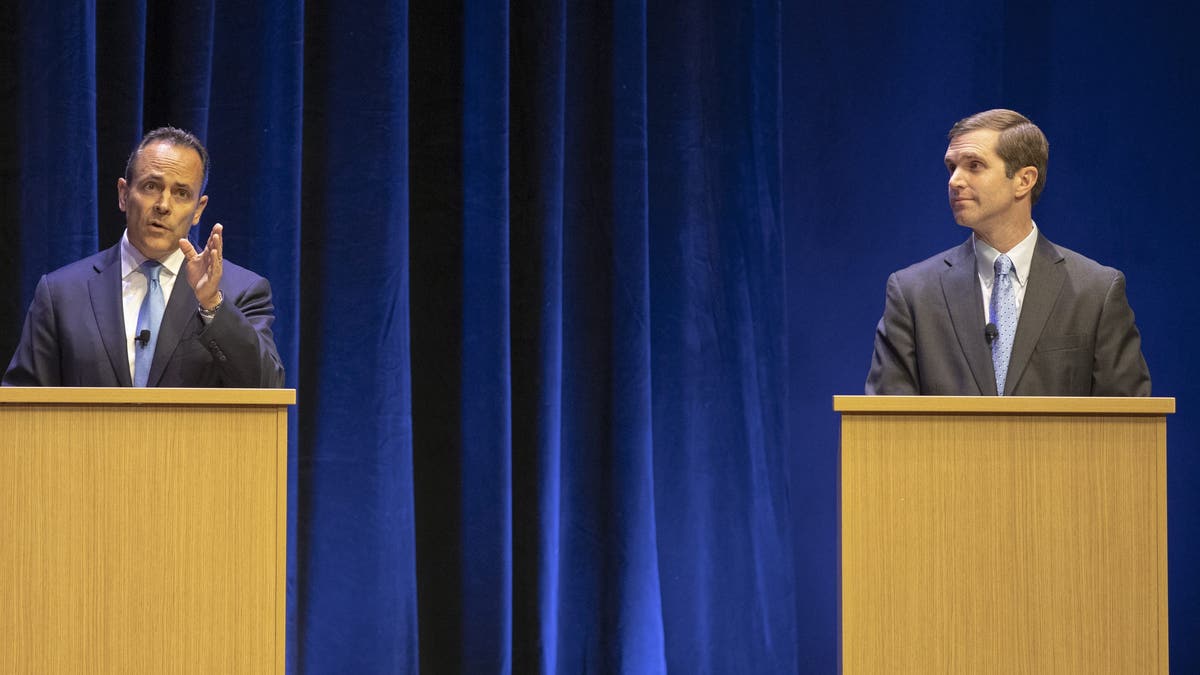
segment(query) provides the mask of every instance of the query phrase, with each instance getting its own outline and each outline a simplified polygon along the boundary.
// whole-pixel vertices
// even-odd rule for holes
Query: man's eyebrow
[[[955,155],[947,154],[944,158],[945,163],[950,163],[954,161],[960,162],[968,160],[974,160],[985,161],[984,157],[971,150],[964,150]]]

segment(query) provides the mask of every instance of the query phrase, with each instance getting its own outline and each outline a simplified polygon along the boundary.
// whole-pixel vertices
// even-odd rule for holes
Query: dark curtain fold
[[[650,243],[653,344],[655,487],[666,635],[672,672],[797,672],[790,509],[785,449],[788,445],[785,339],[783,250],[779,185],[779,21],[774,1],[737,3],[680,3],[652,17],[648,80],[661,84],[650,89]],[[739,648],[733,649],[727,637],[735,635]]]
[[[409,81],[409,166],[421,168],[410,173],[410,208],[411,286],[408,311],[414,323],[411,339],[414,501],[418,505],[414,529],[416,548],[408,553],[415,559],[417,584],[412,590],[418,602],[420,667],[422,672],[461,672],[468,657],[463,651],[472,617],[466,616],[464,552],[466,507],[463,475],[465,439],[459,411],[464,396],[476,393],[464,389],[463,341],[464,325],[459,300],[464,296],[464,172],[459,169],[464,153],[464,78],[463,7],[460,1],[415,0],[410,4]],[[495,550],[496,537],[485,537],[484,551]],[[494,633],[494,621],[481,629]]]
[[[561,579],[572,571],[559,569],[562,518],[563,342],[563,250],[566,63],[566,0],[540,0],[515,4],[511,7],[510,94],[510,130],[516,142],[510,143],[510,252],[511,272],[513,439],[513,522],[525,524],[513,531],[513,672],[548,673],[557,671]]]
[[[18,5],[17,24],[28,28],[17,33],[15,98],[6,100],[7,116],[17,130],[15,154],[9,160],[15,165],[16,201],[8,204],[10,222],[38,224],[16,228],[21,274],[18,283],[10,287],[21,299],[21,308],[27,307],[40,274],[96,251],[98,237],[95,225],[97,169],[95,164],[96,136],[96,56],[95,8],[89,4],[23,3]],[[7,328],[6,354],[11,355],[20,326]],[[72,35],[77,48],[63,49],[59,41],[45,36]]]
[[[20,150],[20,122],[23,112],[18,104],[22,79],[21,32],[9,29],[0,29],[0,101],[7,102],[0,106],[0,211],[0,266],[0,311],[0,361],[11,355],[16,345],[26,308],[25,301],[32,293],[25,293],[23,268],[25,255],[22,245],[23,229],[19,224],[22,168]],[[22,12],[16,3],[0,4],[0,26],[21,26]],[[91,194],[85,185],[76,185],[83,195]]]
[[[654,512],[650,361],[645,48],[645,6],[619,0],[612,3],[567,4],[563,251],[563,379],[559,579],[558,662],[561,671],[616,672],[660,672],[665,664]]]
[[[299,388],[298,486],[292,583],[290,665],[293,672],[414,672],[417,664],[417,580],[415,568],[409,289],[410,249],[408,107],[408,26],[406,3],[341,3],[309,1],[304,8],[304,66],[294,79],[303,81],[301,217],[298,223],[300,300],[295,320],[300,331]],[[299,33],[277,38],[297,40]]]

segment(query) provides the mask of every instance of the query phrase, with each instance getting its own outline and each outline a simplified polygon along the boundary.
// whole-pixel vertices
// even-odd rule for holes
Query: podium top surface
[[[1171,397],[1032,397],[956,396],[890,396],[834,395],[833,407],[836,412],[848,413],[1015,414],[1104,414],[1127,415],[1167,415],[1175,412],[1175,399]]]
[[[296,403],[296,390],[290,389],[165,388],[132,388],[116,387],[112,388],[70,387],[0,387],[0,404],[69,404],[191,405],[248,406],[269,406],[292,405]]]

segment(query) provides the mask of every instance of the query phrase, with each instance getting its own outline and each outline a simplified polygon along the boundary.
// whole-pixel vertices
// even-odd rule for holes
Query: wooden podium
[[[843,673],[1055,673],[1168,673],[1166,458],[1166,416],[1176,408],[1173,398],[895,397],[834,396],[834,408],[841,413],[841,656]]]
[[[287,406],[295,402],[295,390],[0,388],[0,673],[284,673],[287,504]]]

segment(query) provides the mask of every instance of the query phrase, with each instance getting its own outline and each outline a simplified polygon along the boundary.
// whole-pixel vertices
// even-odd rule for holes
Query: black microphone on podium
[[[986,341],[990,347],[999,335],[998,327],[993,323],[989,323],[985,325],[984,334]]]
[[[150,341],[151,333],[148,329],[143,329],[140,333],[134,336],[134,340],[137,342],[140,342],[142,347],[146,347]]]

